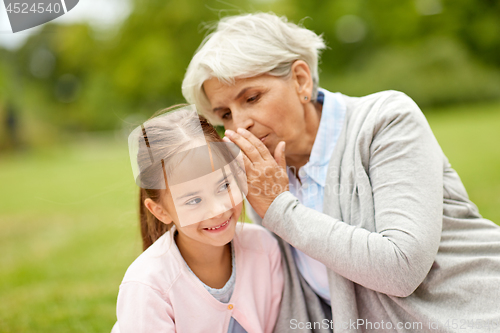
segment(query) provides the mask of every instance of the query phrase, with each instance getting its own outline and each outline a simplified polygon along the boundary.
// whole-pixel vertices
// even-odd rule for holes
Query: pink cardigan
[[[120,286],[117,303],[117,323],[113,329],[113,333],[172,332],[186,333],[205,332],[227,332],[231,316],[249,333],[272,332],[278,315],[283,287],[283,277],[280,251],[276,240],[269,231],[257,225],[246,224],[237,226],[237,232],[233,240],[235,253],[236,279],[233,293],[229,303],[225,304],[218,301],[206,290],[198,279],[189,270],[176,246],[172,246],[172,231],[165,234],[146,250],[130,265]]]

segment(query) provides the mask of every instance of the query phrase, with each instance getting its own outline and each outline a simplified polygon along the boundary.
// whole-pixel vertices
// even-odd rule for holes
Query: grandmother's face
[[[205,81],[203,87],[212,107],[212,111],[223,123],[226,129],[230,129],[234,131],[238,128],[245,128],[262,141],[269,150],[273,154],[277,145],[280,141],[285,141],[287,145],[287,154],[292,153],[300,146],[301,139],[306,131],[307,118],[304,109],[304,104],[301,100],[305,95],[300,93],[300,85],[295,78],[281,78],[265,74],[256,77],[241,79],[236,79],[235,85],[228,85],[220,82],[215,78]]]

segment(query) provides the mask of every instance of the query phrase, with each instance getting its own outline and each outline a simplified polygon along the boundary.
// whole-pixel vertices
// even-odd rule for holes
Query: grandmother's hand
[[[243,152],[243,156],[245,164],[245,169],[247,177],[248,189],[247,199],[258,215],[263,218],[269,207],[278,195],[288,190],[288,178],[286,170],[285,147],[284,140],[277,145],[274,154],[274,158],[261,140],[245,129],[238,128],[237,133],[231,130],[226,130],[224,141],[236,143]]]

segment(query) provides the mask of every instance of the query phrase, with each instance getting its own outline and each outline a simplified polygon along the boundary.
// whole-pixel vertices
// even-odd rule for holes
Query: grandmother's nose
[[[235,129],[231,128],[229,128],[235,130],[238,128],[250,129],[253,125],[254,124],[253,120],[249,115],[244,112],[237,110],[232,110],[232,119],[233,117],[232,126]]]

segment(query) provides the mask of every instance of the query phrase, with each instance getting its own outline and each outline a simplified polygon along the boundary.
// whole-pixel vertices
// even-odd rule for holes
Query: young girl
[[[256,225],[249,224],[236,228],[243,207],[241,190],[246,186],[246,177],[243,184],[234,149],[222,141],[212,126],[198,116],[193,107],[189,106],[152,118],[131,134],[129,143],[135,179],[140,186],[140,221],[144,252],[130,265],[120,286],[117,303],[117,321],[112,332],[132,333],[151,332],[230,332],[272,332],[278,315],[283,285],[280,251],[276,240],[268,231]]]

